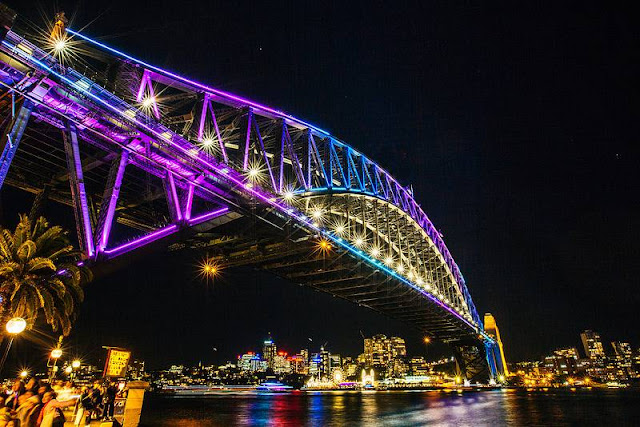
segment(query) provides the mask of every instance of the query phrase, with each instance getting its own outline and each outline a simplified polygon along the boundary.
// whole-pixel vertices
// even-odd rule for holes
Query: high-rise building
[[[616,341],[611,343],[615,353],[616,358],[622,367],[627,368],[631,368],[633,359],[633,354],[632,349],[630,343]]]
[[[330,368],[332,371],[337,368],[342,368],[342,359],[340,355],[341,354],[330,354],[329,358],[330,360]]]
[[[545,372],[557,375],[573,375],[577,373],[578,369],[578,358],[579,360],[577,349],[572,347],[573,348],[564,348],[555,350],[553,354],[544,358],[544,364]]]
[[[321,346],[319,356],[320,357],[319,370],[320,377],[326,377],[328,378],[331,372],[331,354]]]
[[[391,359],[390,344],[388,339],[384,334],[373,335],[372,338],[364,338],[364,344],[365,366],[370,367],[375,367],[386,366]]]
[[[262,361],[260,355],[253,352],[249,352],[242,355],[238,356],[237,367],[242,371],[253,372],[266,370],[266,362]]]
[[[364,338],[364,365],[368,368],[373,367],[386,369],[388,375],[394,376],[398,376],[407,371],[408,367],[404,360],[407,354],[405,341],[403,338],[395,337],[387,338],[385,335],[379,334],[369,338]]]
[[[584,347],[585,353],[588,358],[592,360],[599,360],[604,359],[605,355],[604,350],[601,339],[599,333],[595,332],[591,330],[586,330],[580,334],[582,342]]]
[[[420,376],[429,374],[430,370],[429,366],[425,361],[424,357],[414,357],[409,360],[410,371],[411,375]]]
[[[275,359],[277,352],[277,348],[275,343],[270,335],[269,339],[265,340],[263,344],[263,358],[267,363],[267,367],[274,370]]]
[[[389,340],[390,349],[391,353],[391,358],[396,359],[394,358],[406,357],[407,354],[405,341],[403,338],[395,337],[391,337]]]
[[[308,358],[306,350],[302,350],[300,354],[294,355],[290,357],[290,363],[292,371],[297,374],[308,374]]]
[[[319,353],[313,353],[310,355],[309,362],[309,375],[310,375],[315,378],[319,378],[321,374],[321,357]]]
[[[484,317],[484,329],[487,334],[495,340],[498,346],[498,353],[493,356],[495,357],[498,370],[502,372],[505,376],[509,374],[503,346],[501,339],[499,330],[495,319],[491,313],[486,313]]]
[[[273,369],[275,374],[289,374],[292,370],[290,361],[287,357],[287,352],[279,352],[274,358]]]

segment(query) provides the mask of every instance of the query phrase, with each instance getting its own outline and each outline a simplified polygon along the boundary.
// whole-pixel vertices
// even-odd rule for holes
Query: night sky
[[[461,269],[479,312],[492,312],[498,321],[508,361],[536,358],[559,346],[579,345],[579,332],[584,329],[600,330],[605,340],[627,340],[639,345],[640,175],[638,76],[640,71],[639,29],[632,10],[594,2],[485,2],[481,1],[343,2],[141,2],[117,1],[58,2],[76,30],[88,24],[85,32],[144,60],[288,112],[328,130],[381,163],[404,184],[412,184],[417,199],[439,230]],[[196,278],[196,265],[202,254],[163,254],[136,261],[120,271],[90,284],[70,345],[90,360],[99,358],[102,345],[125,345],[154,368],[174,362],[223,362],[246,350],[257,350],[269,331],[284,349],[293,352],[304,346],[316,350],[324,342],[332,352],[356,355],[362,351],[361,333],[369,336],[379,332],[407,337],[410,354],[426,354],[419,336],[410,327],[335,298],[293,285],[250,268],[228,271],[211,287]],[[25,21],[41,24],[57,10],[52,4],[8,1]],[[6,188],[3,195],[4,222],[14,224],[17,211],[27,211],[32,198]],[[18,343],[15,356],[27,364],[45,354]],[[68,224],[70,211],[54,208],[47,212],[54,221]],[[427,355],[439,354],[437,345]]]

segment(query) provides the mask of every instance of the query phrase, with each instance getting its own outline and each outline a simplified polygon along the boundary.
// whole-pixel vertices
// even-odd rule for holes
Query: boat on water
[[[257,386],[256,387],[256,391],[263,392],[280,393],[293,391],[293,387],[284,384],[279,382],[264,382]]]
[[[180,385],[176,386],[166,386],[161,389],[160,392],[174,395],[179,396],[201,396],[215,393],[219,392],[225,388],[224,386],[196,385]]]

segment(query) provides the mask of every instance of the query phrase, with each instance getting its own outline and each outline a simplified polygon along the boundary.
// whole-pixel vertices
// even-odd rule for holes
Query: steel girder
[[[12,93],[12,117],[8,125],[7,131],[5,131],[1,138],[2,144],[2,152],[0,156],[0,190],[4,182],[9,171],[10,166],[19,146],[25,128],[28,122],[34,105],[26,99],[21,106],[17,115],[14,114],[14,96]]]

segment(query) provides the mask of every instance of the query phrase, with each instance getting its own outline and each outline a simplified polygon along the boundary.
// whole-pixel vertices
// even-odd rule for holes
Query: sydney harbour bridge
[[[15,13],[0,4],[0,108],[3,131],[1,142],[0,187],[12,186],[35,195],[30,215],[38,215],[47,203],[56,202],[73,208],[78,240],[86,264],[96,269],[137,253],[161,249],[177,251],[207,251],[212,259],[223,266],[252,265],[286,279],[339,297],[409,324],[430,338],[448,343],[453,349],[461,374],[471,382],[486,382],[503,372],[495,340],[485,331],[461,273],[438,231],[414,198],[411,188],[398,182],[390,172],[358,150],[320,128],[285,113],[214,88],[139,60],[68,27],[62,14],[44,36],[22,37],[14,27]]]

